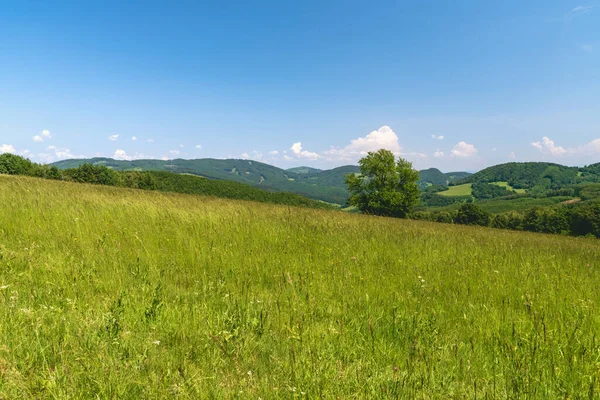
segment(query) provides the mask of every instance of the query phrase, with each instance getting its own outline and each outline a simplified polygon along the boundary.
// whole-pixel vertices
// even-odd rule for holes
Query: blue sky
[[[437,167],[443,170],[475,170],[501,162],[547,160],[576,166],[600,161],[600,1],[375,1],[303,1],[211,2],[185,1],[104,2],[3,0],[0,6],[0,150],[25,155],[35,161],[49,162],[64,158],[102,156],[121,158],[251,158],[284,167],[307,165],[324,168],[356,162],[365,152],[384,147],[412,161],[417,168]]]

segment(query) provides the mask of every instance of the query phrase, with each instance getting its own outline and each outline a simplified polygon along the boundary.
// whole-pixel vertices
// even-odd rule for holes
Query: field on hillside
[[[508,182],[504,181],[500,182],[489,182],[498,186],[507,188],[507,189],[515,192],[521,194],[526,193],[526,190],[524,189],[516,189],[511,186]]]
[[[471,195],[472,191],[472,184],[468,183],[469,184],[465,184],[453,186],[448,186],[448,190],[439,192],[437,193],[438,195],[447,196],[467,196]]]
[[[372,217],[347,213],[51,181],[0,175],[0,354],[0,398],[317,398],[597,398],[600,394],[600,341],[599,278],[600,242],[595,239],[574,238]]]

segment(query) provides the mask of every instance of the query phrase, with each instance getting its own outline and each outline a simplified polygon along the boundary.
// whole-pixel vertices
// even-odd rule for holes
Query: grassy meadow
[[[442,191],[437,193],[438,195],[454,197],[455,196],[468,196],[472,194],[472,186],[471,182],[466,184],[458,185],[454,186],[450,186],[449,185],[448,190]]]
[[[364,216],[357,214],[43,180],[0,175],[0,398],[80,399],[95,398],[151,399],[162,398],[415,398],[423,399],[504,398],[598,398],[600,394],[600,243],[597,239],[575,238]]]

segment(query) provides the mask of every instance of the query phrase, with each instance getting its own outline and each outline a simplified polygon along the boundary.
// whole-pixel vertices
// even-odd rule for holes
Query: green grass
[[[436,193],[439,195],[446,196],[466,196],[471,195],[472,191],[472,184],[468,183],[469,184],[465,184],[454,186],[450,186],[449,185],[448,190]]]
[[[599,394],[600,314],[599,310],[600,246],[596,239],[573,238],[383,218],[249,202],[0,176],[0,369],[0,398],[265,398],[597,398]]]
[[[498,186],[503,187],[504,187],[508,190],[514,191],[516,193],[523,194],[521,193],[526,193],[526,190],[524,189],[516,189],[511,186],[508,182],[502,182],[498,181],[500,182],[492,182],[490,183]]]

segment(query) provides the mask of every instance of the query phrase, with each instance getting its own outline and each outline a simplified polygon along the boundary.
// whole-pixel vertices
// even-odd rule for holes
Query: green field
[[[523,194],[521,193],[526,193],[526,190],[524,189],[516,189],[511,186],[508,182],[502,181],[503,182],[498,181],[500,182],[492,182],[490,183],[498,186],[503,187],[504,187],[508,190],[514,191],[516,193]]]
[[[468,183],[469,184],[465,184],[454,186],[450,186],[449,185],[448,190],[436,193],[439,195],[446,196],[467,196],[471,195],[472,191],[472,184]]]
[[[596,239],[574,238],[373,217],[339,212],[62,182],[0,175],[0,362],[0,398],[135,398],[418,398],[422,399],[503,398],[598,398],[600,380],[599,243]]]

